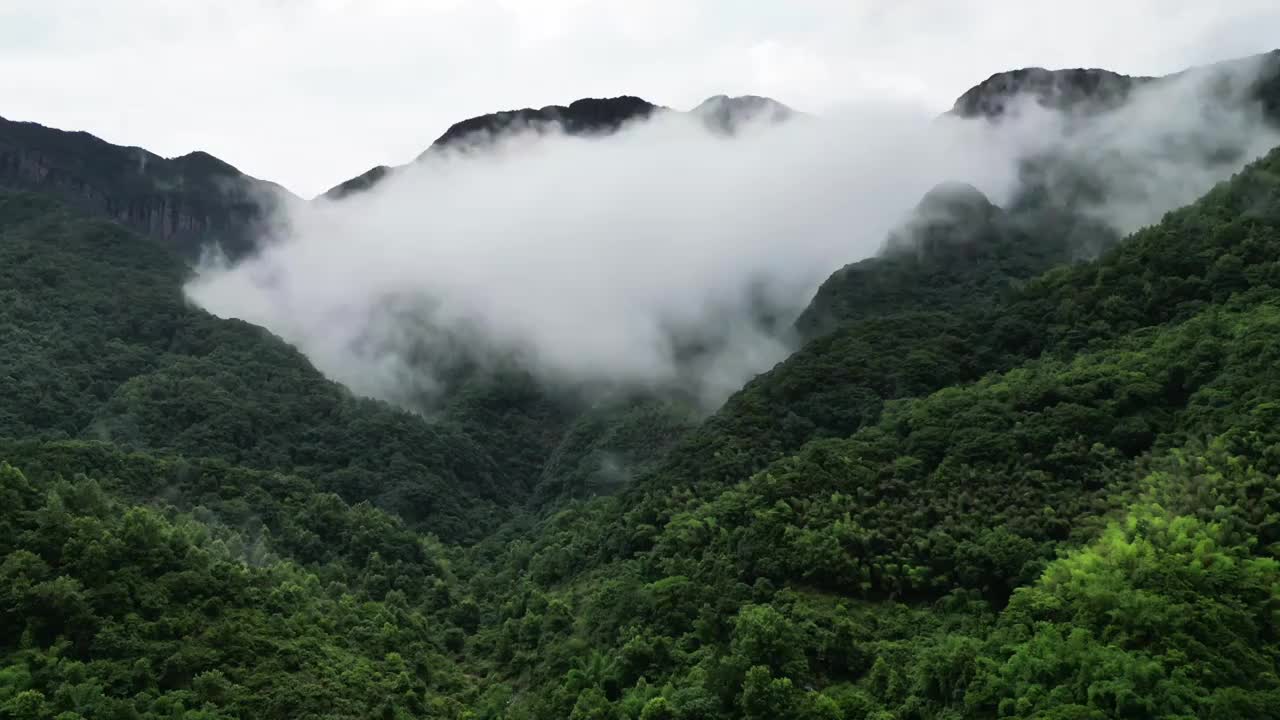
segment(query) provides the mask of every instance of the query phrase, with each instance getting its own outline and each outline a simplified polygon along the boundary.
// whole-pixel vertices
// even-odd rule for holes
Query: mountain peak
[[[1149,84],[1163,82],[1188,74],[1210,72],[1244,81],[1243,94],[1259,102],[1270,117],[1280,119],[1280,49],[1269,52],[1196,67],[1166,76],[1132,76],[1097,68],[1048,69],[1036,66],[996,73],[968,90],[957,99],[949,114],[966,118],[983,117],[994,119],[1005,115],[1019,98],[1027,98],[1049,110],[1091,113],[1111,110],[1125,103],[1136,89]]]
[[[1118,106],[1126,100],[1135,87],[1157,78],[1125,75],[1104,69],[1084,68],[1051,70],[1041,67],[1028,67],[994,74],[958,98],[951,112],[962,117],[986,117],[995,118],[1004,115],[1015,98],[1029,96],[1041,107],[1056,110],[1083,108],[1090,110],[1103,110]]]
[[[624,95],[610,98],[583,98],[574,101],[567,106],[551,105],[536,109],[530,108],[503,111],[472,117],[454,124],[435,140],[423,155],[448,147],[470,144],[479,137],[488,138],[498,133],[528,129],[540,132],[549,128],[555,128],[571,135],[612,133],[632,119],[645,118],[661,108],[639,97]]]
[[[747,95],[732,97],[722,94],[709,97],[689,112],[701,118],[711,130],[728,134],[732,134],[746,124],[761,121],[772,123],[784,122],[796,113],[791,108],[771,98],[753,95]]]
[[[954,181],[945,181],[936,185],[925,194],[916,206],[916,213],[929,215],[986,212],[993,207],[986,195],[974,186],[966,182]]]
[[[885,252],[909,251],[917,254],[934,255],[948,247],[970,246],[998,236],[996,226],[1002,213],[981,191],[968,183],[951,181],[940,183],[927,192],[916,206],[907,221],[886,240]]]
[[[197,150],[172,159],[173,162],[188,170],[213,175],[224,175],[239,176],[243,174],[240,170],[228,163],[204,151]]]

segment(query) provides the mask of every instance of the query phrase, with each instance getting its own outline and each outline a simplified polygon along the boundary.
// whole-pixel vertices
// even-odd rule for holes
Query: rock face
[[[195,260],[206,246],[216,245],[231,258],[250,251],[266,231],[269,218],[278,203],[298,200],[280,186],[247,176],[225,162],[201,151],[168,160],[140,148],[115,146],[85,132],[67,132],[25,122],[15,122],[0,118],[0,187],[53,194],[86,211],[106,216],[131,228],[166,242],[189,260]]]
[[[621,96],[612,98],[584,98],[567,105],[552,105],[537,109],[528,108],[491,113],[455,123],[415,159],[421,162],[442,151],[481,147],[505,133],[518,131],[547,132],[556,131],[575,136],[612,134],[629,122],[648,118],[656,114],[678,112],[634,96]],[[688,113],[702,119],[709,130],[717,134],[732,135],[748,123],[757,121],[782,122],[798,114],[789,107],[773,99],[756,96],[731,97],[719,95],[707,99]],[[323,193],[319,199],[339,200],[372,187],[399,168],[378,166]]]

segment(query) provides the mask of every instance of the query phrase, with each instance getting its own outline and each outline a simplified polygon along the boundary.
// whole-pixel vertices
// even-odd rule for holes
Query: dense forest
[[[1086,216],[1026,196],[1001,209],[967,186],[942,186],[922,202],[958,205],[960,220],[887,241],[880,255],[836,271],[797,322],[798,350],[703,419],[677,397],[631,394],[600,401],[548,390],[517,368],[469,374],[429,418],[356,396],[318,373],[301,353],[265,330],[191,307],[181,292],[190,271],[181,250],[40,194],[0,192],[0,644],[0,718],[393,718],[609,720],[1031,718],[1280,718],[1280,150],[1274,150],[1188,206],[1123,239]]]

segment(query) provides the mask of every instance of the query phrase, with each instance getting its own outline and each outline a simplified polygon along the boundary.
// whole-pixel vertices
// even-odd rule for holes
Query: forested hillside
[[[235,465],[303,474],[323,488],[353,500],[371,499],[414,525],[450,540],[475,539],[504,518],[534,490],[544,460],[560,441],[554,430],[573,421],[569,406],[556,407],[517,376],[482,385],[485,395],[462,391],[444,416],[432,422],[381,403],[358,398],[321,376],[299,352],[260,328],[236,320],[221,320],[189,306],[180,289],[188,268],[172,250],[108,222],[87,218],[42,196],[0,193],[0,324],[7,339],[0,351],[0,392],[6,400],[0,414],[0,437],[105,441],[122,448],[218,459]]]
[[[941,185],[880,254],[834,273],[795,326],[805,344],[703,419],[672,394],[553,392],[516,366],[468,367],[429,417],[360,398],[322,376],[301,353],[263,329],[196,310],[181,295],[190,269],[171,246],[36,194],[0,193],[0,662],[0,718],[389,718],[597,720],[1280,718],[1280,148],[1189,205],[1127,237],[1030,189],[1003,209],[969,186]]]

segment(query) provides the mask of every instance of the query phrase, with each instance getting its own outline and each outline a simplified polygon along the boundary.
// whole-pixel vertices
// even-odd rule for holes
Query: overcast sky
[[[1022,66],[1103,67],[1133,74],[1163,74],[1196,64],[1260,52],[1280,45],[1280,4],[1273,0],[1072,0],[475,0],[0,0],[0,116],[70,129],[85,129],[113,143],[141,146],[168,157],[203,148],[254,176],[278,181],[297,193],[310,196],[378,164],[402,164],[416,155],[455,121],[494,110],[568,102],[583,96],[639,95],[655,103],[686,109],[711,94],[764,94],[814,113],[869,99],[915,102],[944,111],[961,92],[995,72]]]

